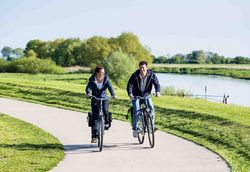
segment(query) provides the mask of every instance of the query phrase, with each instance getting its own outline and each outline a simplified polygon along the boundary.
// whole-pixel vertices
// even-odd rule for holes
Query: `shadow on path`
[[[99,147],[98,149],[97,143],[93,144],[84,144],[68,145],[64,145],[64,149],[66,154],[74,154],[99,152]],[[140,146],[140,144],[136,143],[105,143],[103,146],[103,150],[106,151],[114,151],[131,150],[138,150],[147,149],[151,147]]]

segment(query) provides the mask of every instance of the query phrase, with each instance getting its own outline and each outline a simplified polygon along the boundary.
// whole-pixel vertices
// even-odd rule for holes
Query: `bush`
[[[53,60],[45,59],[47,60],[41,60],[39,64],[39,73],[58,73],[56,74],[60,73],[64,73],[64,69],[56,65],[55,62],[51,61]]]
[[[161,94],[164,95],[178,96],[182,97],[187,96],[192,96],[193,94],[189,91],[182,89],[176,89],[173,87],[165,87],[161,90]]]
[[[0,59],[0,72],[5,72],[6,68],[6,67],[8,63],[6,60],[2,59]]]
[[[39,59],[34,57],[28,57],[30,58],[25,57],[15,60],[14,60],[8,64],[8,65],[6,68],[6,72],[23,73],[29,73],[33,74],[40,73],[63,73],[64,71],[63,69],[58,66],[56,66],[56,64],[50,60],[46,59],[46,60]]]
[[[135,71],[137,66],[137,62],[135,59],[120,51],[115,51],[117,52],[113,52],[109,57],[104,60],[104,66],[110,78],[119,86],[123,88],[125,88],[129,79],[131,74]]]

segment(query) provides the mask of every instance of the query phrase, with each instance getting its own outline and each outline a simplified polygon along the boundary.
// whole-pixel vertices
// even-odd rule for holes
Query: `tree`
[[[48,42],[40,40],[32,40],[28,42],[24,51],[26,57],[27,55],[27,54],[30,50],[34,51],[37,55],[37,58],[44,59],[52,58],[51,57],[51,53],[49,52],[50,50],[50,42]]]
[[[167,58],[164,56],[159,56],[157,59],[158,63],[163,64],[163,63],[167,63]]]
[[[73,54],[75,48],[80,46],[81,44],[81,43],[80,39],[76,38],[70,38],[61,42],[56,48],[54,53],[56,64],[63,66],[70,66],[75,65],[75,58]]]
[[[12,48],[7,46],[3,47],[1,52],[3,57],[8,60],[10,60],[10,59],[12,55]]]
[[[227,64],[234,63],[234,59],[232,58],[228,57],[226,58],[225,59],[225,63]]]
[[[113,52],[109,57],[104,60],[104,65],[105,69],[112,80],[113,81],[119,86],[123,88],[125,88],[129,78],[133,71],[134,72],[136,70],[137,64],[136,59],[132,57],[121,51],[115,51],[117,52]]]
[[[188,54],[187,57],[187,59],[189,63],[193,63],[204,64],[207,58],[207,55],[203,52],[205,51],[200,50],[198,51],[193,51],[192,54]]]
[[[250,63],[250,60],[247,58],[241,56],[237,56],[236,58],[235,56],[234,63],[239,64],[246,64]]]
[[[120,36],[117,37],[115,42],[118,44],[122,51],[123,52],[127,54],[132,56],[133,57],[139,62],[143,60],[148,62],[149,63],[153,62],[152,61],[152,57],[151,59],[150,52],[144,47],[143,47],[139,41],[138,37],[132,33],[127,32],[125,32],[120,35]]]
[[[225,59],[224,56],[219,56],[216,52],[210,59],[210,61],[214,64],[221,64],[225,63]]]
[[[107,39],[103,37],[98,36],[94,36],[86,41],[81,47],[83,61],[87,62],[87,65],[90,66],[94,66],[98,64],[102,64],[103,60],[104,60],[109,56],[110,56],[112,51]],[[87,61],[83,59],[88,59]]]
[[[17,49],[13,49],[12,53],[17,57],[15,58],[19,58],[23,56],[24,56],[24,50],[21,48],[15,48]]]
[[[41,50],[40,48],[44,42],[40,40],[32,40],[28,42],[24,51],[26,57],[27,56],[28,52],[31,50],[36,53],[38,58],[41,58],[41,54],[40,56]]]
[[[48,57],[52,57],[51,58],[55,63],[57,60],[58,56],[56,50],[59,44],[60,44],[65,40],[61,38],[58,39],[53,40],[55,41],[48,42],[48,48],[49,46],[48,53]]]
[[[31,58],[37,58],[37,54],[32,50],[30,50],[26,53],[26,57]]]
[[[9,62],[8,62],[5,60],[1,58],[0,59],[0,72],[6,72],[6,66],[7,66]]]
[[[184,61],[185,56],[181,54],[177,54],[175,55],[170,59],[170,63],[177,64],[183,63]]]

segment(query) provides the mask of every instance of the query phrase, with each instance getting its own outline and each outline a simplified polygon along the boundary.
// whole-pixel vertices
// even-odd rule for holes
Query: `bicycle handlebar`
[[[110,98],[99,98],[92,95],[88,95],[91,97],[89,98],[93,98],[97,100],[103,101],[104,100],[108,100]]]
[[[149,98],[153,95],[149,94],[151,95],[143,96],[145,97],[138,96],[134,97],[137,99],[144,100]]]

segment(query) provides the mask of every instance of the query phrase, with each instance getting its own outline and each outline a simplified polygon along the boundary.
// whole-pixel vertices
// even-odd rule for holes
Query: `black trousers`
[[[96,127],[97,119],[98,121],[99,108],[101,108],[100,105],[100,101],[93,99],[92,98],[91,105],[93,117],[93,120],[94,122],[92,127],[91,128],[92,133],[90,134],[92,134],[92,138],[95,137],[96,137],[97,132]],[[109,124],[111,122],[109,117],[108,108],[109,104],[108,100],[103,100],[102,103],[102,108],[104,116],[105,122],[105,124]]]

